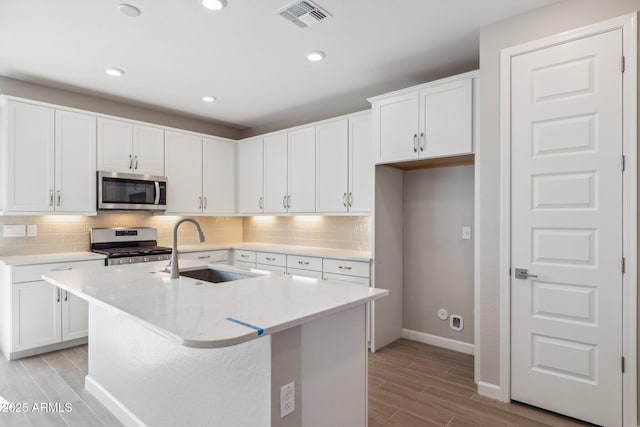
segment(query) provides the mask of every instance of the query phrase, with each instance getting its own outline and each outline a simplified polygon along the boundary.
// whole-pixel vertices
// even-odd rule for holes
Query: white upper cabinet
[[[327,213],[332,212],[348,212],[349,138],[349,127],[347,119],[340,119],[332,122],[316,125],[316,162],[317,166],[316,185],[317,212]]]
[[[288,179],[288,147],[287,132],[265,136],[263,140],[264,146],[264,213],[278,213],[287,212]]]
[[[316,162],[315,158],[316,148],[316,139],[315,126],[305,128],[296,130],[288,133],[288,187],[287,204],[288,212],[292,213],[310,213],[315,212],[315,201],[316,197],[315,192]]]
[[[413,88],[369,99],[373,107],[373,141],[378,150],[378,163],[385,163],[406,161],[472,153],[473,149],[473,81],[477,73],[475,72],[428,83]]]
[[[96,214],[95,184],[96,134],[96,120],[93,116],[9,99],[4,102],[2,145],[3,212],[14,214],[70,213],[77,214]]]
[[[180,214],[192,214],[201,213],[204,205],[202,194],[202,137],[194,134],[166,130],[165,135],[165,171],[168,179],[167,188],[167,213]]]
[[[349,118],[349,191],[347,199],[348,208],[350,212],[356,212],[369,213],[373,211],[374,178],[375,174],[374,163],[374,154],[372,141],[372,125],[371,112],[365,114],[360,116]]]
[[[214,214],[230,214],[235,212],[235,187],[234,183],[235,169],[235,148],[232,142],[223,140],[218,138],[203,137],[202,148],[202,156],[203,174],[202,179],[203,213]]]
[[[236,177],[238,196],[238,212],[242,214],[251,214],[262,213],[264,209],[263,184],[263,138],[256,138],[242,141],[237,144],[237,170]]]
[[[97,166],[98,170],[141,174],[162,176],[165,174],[164,167],[164,132],[162,128],[137,124],[105,118],[99,118],[97,142],[98,146],[98,155]]]

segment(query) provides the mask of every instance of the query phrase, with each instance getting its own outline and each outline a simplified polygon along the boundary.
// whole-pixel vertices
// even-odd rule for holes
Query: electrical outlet
[[[463,327],[463,319],[461,315],[453,314],[452,314],[450,318],[450,327],[455,331],[462,331]]]
[[[30,224],[32,225],[27,225],[27,236],[30,237],[35,237],[38,235],[37,230],[37,224]]]
[[[281,387],[280,399],[281,419],[288,415],[295,411],[295,381]]]
[[[462,231],[462,239],[465,240],[470,240],[471,238],[471,227],[469,226],[463,226]]]

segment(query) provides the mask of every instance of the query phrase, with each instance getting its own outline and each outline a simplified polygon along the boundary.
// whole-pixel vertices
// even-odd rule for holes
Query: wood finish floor
[[[406,340],[400,340],[369,356],[369,427],[390,427],[439,426],[460,427],[477,426],[496,427],[519,426],[573,426],[588,425],[522,405],[501,403],[478,396],[473,381],[473,357],[440,348]],[[14,413],[0,412],[0,426],[32,426],[109,427],[122,425],[106,409],[84,390],[84,378],[87,372],[87,345],[8,362],[0,355],[0,396],[10,402],[26,402],[31,410],[34,403],[49,402],[71,403],[73,410],[69,412],[38,412]]]

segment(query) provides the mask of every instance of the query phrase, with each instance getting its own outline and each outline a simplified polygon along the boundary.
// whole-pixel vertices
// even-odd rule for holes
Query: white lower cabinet
[[[229,250],[225,249],[223,250],[211,250],[207,251],[187,252],[179,252],[179,259],[194,259],[209,263],[228,263],[230,259],[229,254]]]
[[[41,279],[42,274],[50,271],[92,267],[104,268],[104,260],[93,260],[50,264],[11,266],[2,266],[0,285],[1,347],[6,358],[14,359],[79,344],[86,341],[88,333],[88,306],[87,302]]]

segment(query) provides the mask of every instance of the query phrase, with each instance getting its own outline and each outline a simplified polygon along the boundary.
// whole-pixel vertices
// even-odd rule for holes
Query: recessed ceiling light
[[[111,68],[107,68],[105,71],[108,75],[117,77],[121,76],[125,74],[125,71],[121,69],[113,67],[109,67]]]
[[[132,17],[139,16],[141,13],[140,9],[132,5],[128,4],[119,4],[118,8],[122,14]]]
[[[216,11],[220,10],[226,7],[228,5],[227,4],[226,0],[202,0],[202,4],[205,8]]]
[[[326,53],[322,51],[316,50],[317,51],[312,51],[308,53],[307,54],[307,59],[312,62],[316,62],[321,61],[325,58],[326,54]]]
[[[202,101],[209,103],[216,101],[216,98],[212,96],[203,96],[202,99]]]

